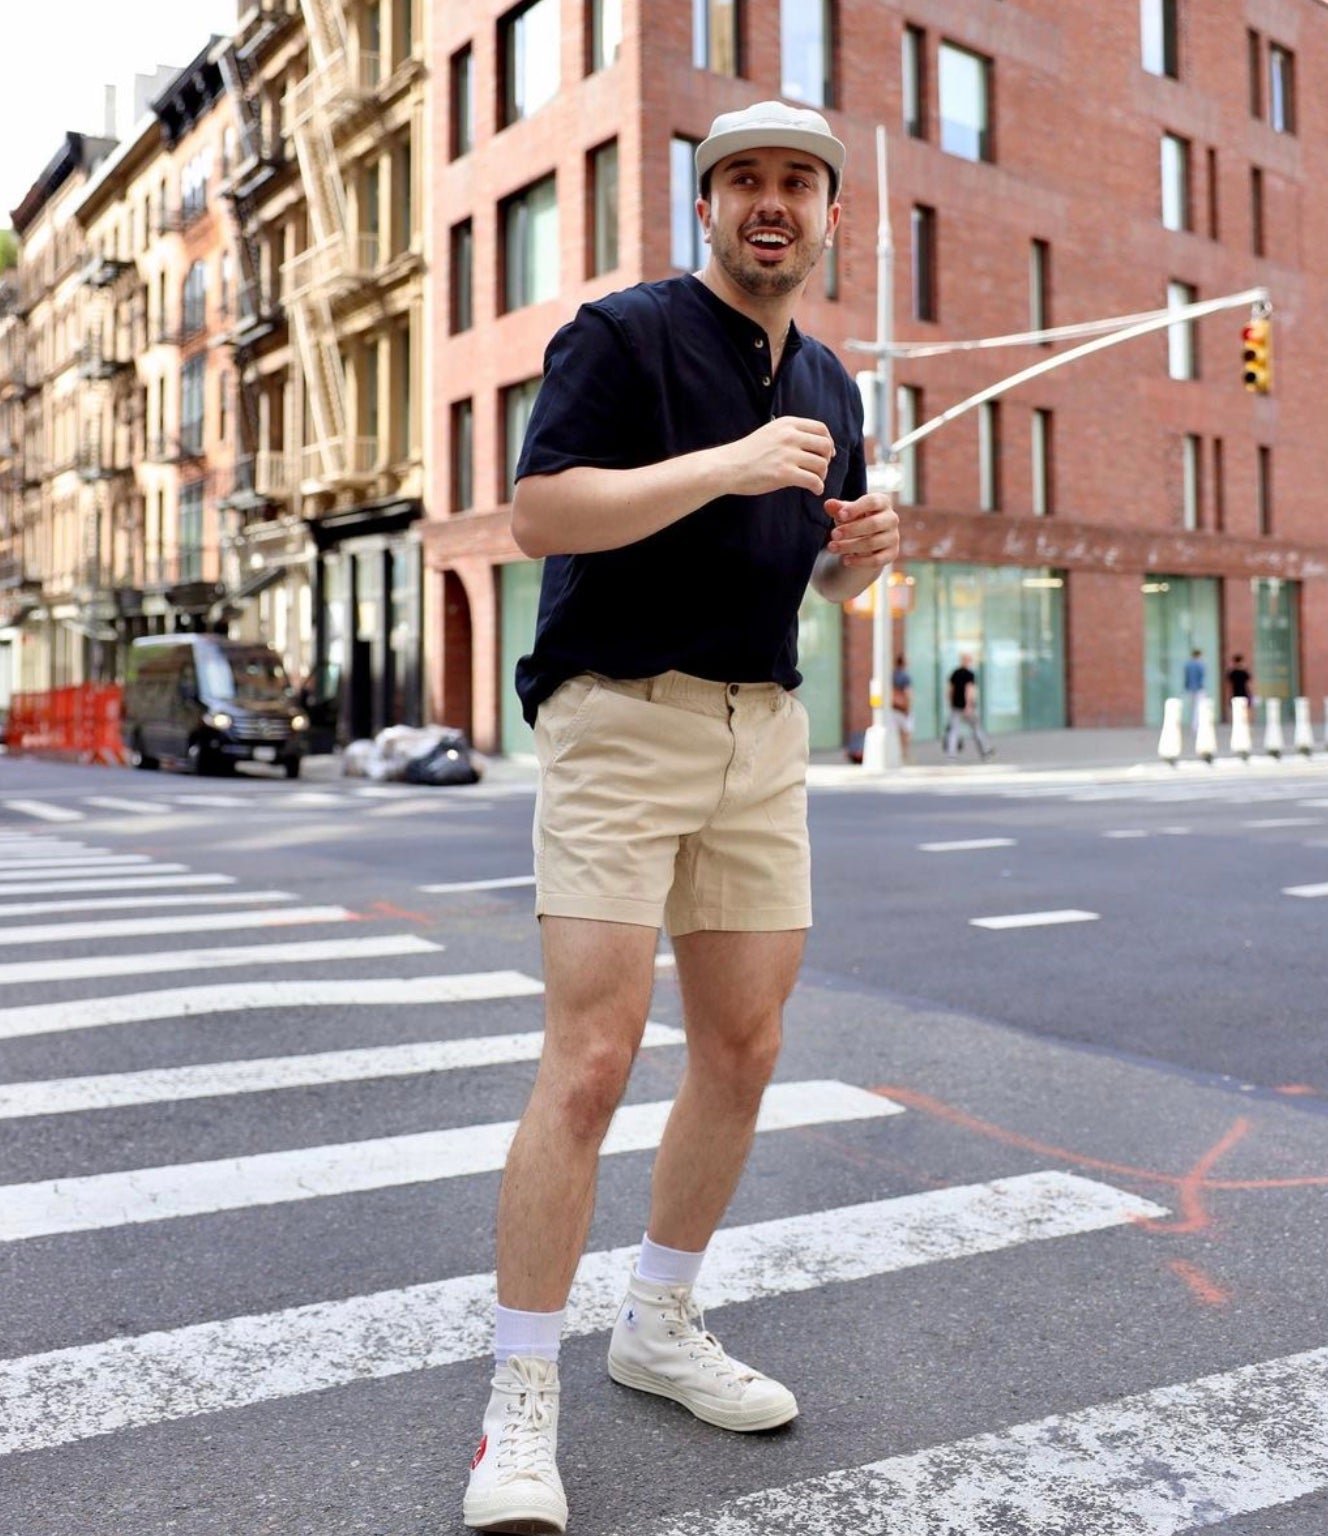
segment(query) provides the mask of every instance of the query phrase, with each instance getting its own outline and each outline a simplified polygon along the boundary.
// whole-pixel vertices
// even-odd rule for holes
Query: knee
[[[598,1144],[603,1138],[625,1091],[635,1052],[623,1046],[604,1043],[593,1046],[565,1064],[559,1073],[555,1094],[554,1110],[564,1128],[577,1139]]]
[[[759,1098],[774,1072],[782,1042],[781,1017],[776,1013],[747,1019],[739,1026],[715,1033],[703,1041],[697,1040],[691,1047],[691,1056],[710,1084],[735,1100]]]

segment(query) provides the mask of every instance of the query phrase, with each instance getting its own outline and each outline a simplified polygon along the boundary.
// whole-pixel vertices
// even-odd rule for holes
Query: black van
[[[123,696],[121,736],[131,764],[146,770],[165,764],[190,768],[201,774],[229,771],[238,761],[247,760],[280,765],[288,778],[297,778],[307,747],[308,720],[293,692],[279,656],[265,645],[234,641],[219,635],[200,633],[141,638],[131,644]]]

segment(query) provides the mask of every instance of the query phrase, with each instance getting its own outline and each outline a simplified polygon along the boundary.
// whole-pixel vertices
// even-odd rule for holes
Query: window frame
[[[900,383],[895,386],[893,435],[898,440],[917,428],[925,419],[923,390],[918,386]],[[899,501],[901,505],[920,505],[924,499],[924,457],[919,442],[906,448],[899,455],[901,474]]]
[[[999,401],[985,401],[977,408],[979,485],[978,492],[978,509],[985,514],[994,514],[1002,511],[1001,460],[1001,414]]]
[[[587,278],[596,278],[616,270],[621,262],[619,203],[620,183],[619,142],[616,136],[589,150],[586,159],[587,215]],[[611,154],[612,169],[611,218],[606,219],[605,198],[605,167]]]
[[[452,402],[449,408],[449,507],[454,514],[473,510],[475,505],[474,397],[468,396]]]
[[[1294,136],[1296,132],[1295,54],[1293,50],[1270,40],[1268,46],[1268,123],[1274,132]]]
[[[1186,532],[1199,531],[1202,526],[1202,436],[1188,431],[1182,435],[1182,482],[1181,527]]]
[[[556,56],[550,90],[538,99],[525,100],[525,88],[530,85],[526,75],[531,68],[531,56],[538,58],[540,49],[529,49],[526,29],[538,12],[540,20],[558,32],[559,0],[523,0],[498,18],[498,81],[498,120],[500,131],[532,118],[557,97],[561,88],[561,62]]]
[[[462,335],[473,328],[475,322],[474,303],[474,217],[468,217],[452,225],[449,231],[449,335]]]
[[[556,173],[551,172],[515,191],[500,202],[498,224],[501,246],[501,283],[502,313],[507,314],[557,297],[560,285],[559,215]],[[552,213],[554,232],[553,244],[555,269],[545,291],[540,291],[534,242],[535,223],[531,217],[533,196],[546,188],[550,194],[547,207],[535,211]],[[513,233],[509,222],[515,213],[526,225],[520,241],[519,263],[513,262]],[[518,286],[520,296],[514,299],[514,280]]]
[[[1179,0],[1140,0],[1140,41],[1141,63],[1144,70],[1158,78],[1180,79]]]
[[[1178,382],[1193,382],[1200,378],[1197,326],[1194,320],[1174,322],[1166,328],[1167,343],[1168,377]],[[1180,308],[1198,302],[1198,286],[1179,279],[1168,279],[1166,308]]]
[[[1054,515],[1054,414],[1051,409],[1034,407],[1030,421],[1031,489],[1031,510],[1033,516],[1046,518]]]
[[[907,137],[923,141],[927,139],[927,103],[926,29],[913,24],[905,24],[901,33],[901,106],[904,131]]]
[[[994,62],[991,57],[950,39],[943,39],[938,47],[937,66],[937,94],[939,121],[939,146],[944,153],[976,164],[995,163],[994,122]],[[968,61],[977,66],[980,97],[980,124],[975,130],[960,118],[946,117],[946,64],[948,59]],[[957,145],[953,134],[958,131],[968,134],[976,131],[977,141],[975,154]]]
[[[1193,231],[1193,208],[1192,145],[1189,139],[1169,131],[1163,131],[1160,144],[1161,216],[1162,227],[1171,232],[1187,233]]]
[[[821,110],[836,106],[836,21],[834,0],[779,0],[779,61],[780,95],[805,106]],[[790,12],[796,9],[805,10],[809,3],[818,9],[820,24],[820,79],[813,88],[821,94],[805,94],[789,87],[801,84],[791,79],[787,67],[789,60],[786,42]]]
[[[587,34],[586,39],[586,75],[592,75],[612,67],[618,60],[621,54],[622,38],[622,10],[623,0],[591,0],[586,9]],[[613,35],[611,30],[605,27],[606,14],[616,16],[617,30],[611,53],[606,45]]]
[[[1030,329],[1036,331],[1051,329],[1051,243],[1047,240],[1034,236],[1030,241],[1029,273]]]
[[[913,204],[910,213],[910,247],[912,318],[922,323],[935,323],[939,320],[938,245],[938,222],[936,208],[923,204]]]
[[[704,240],[700,222],[695,210],[697,198],[695,170],[695,153],[698,142],[677,134],[670,138],[670,266],[674,271],[695,271],[704,264]],[[687,217],[691,221],[686,263],[678,260],[682,248],[680,240],[684,196]]]
[[[456,160],[471,152],[475,148],[476,134],[475,60],[473,43],[468,43],[452,54],[449,60],[450,114],[449,131],[449,160]]]
[[[727,78],[741,78],[743,67],[743,18],[741,0],[692,0],[692,64],[695,69]],[[717,47],[714,23],[716,9],[729,10],[727,47],[730,56],[727,65],[716,57],[724,51],[722,37]]]

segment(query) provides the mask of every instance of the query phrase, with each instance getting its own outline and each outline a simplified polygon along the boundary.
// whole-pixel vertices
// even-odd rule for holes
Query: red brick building
[[[922,731],[937,724],[942,680],[963,649],[975,655],[993,728],[1128,724],[1157,719],[1192,648],[1203,651],[1213,692],[1233,652],[1245,654],[1266,697],[1328,694],[1328,444],[1317,420],[1328,383],[1328,276],[1313,254],[1326,248],[1328,207],[1312,193],[1328,176],[1328,7],[1313,0],[1164,0],[1075,7],[1044,0],[532,0],[482,0],[432,13],[430,167],[435,305],[428,344],[430,446],[425,557],[433,590],[432,713],[470,726],[482,745],[524,750],[510,670],[531,636],[538,570],[519,556],[508,534],[510,475],[549,335],[585,298],[700,264],[687,158],[717,112],[771,95],[822,108],[850,150],[837,257],[813,277],[802,322],[859,371],[871,364],[846,343],[874,336],[877,225],[874,125],[888,128],[897,340],[937,341],[1015,333],[1268,287],[1275,307],[1274,391],[1265,397],[1243,389],[1239,311],[1128,343],[1033,382],[944,428],[909,459],[903,569],[911,611],[894,629],[915,676]],[[804,632],[806,694],[822,746],[865,724],[870,623],[810,600]],[[1009,350],[898,359],[899,430],[1048,354],[1026,344]]]

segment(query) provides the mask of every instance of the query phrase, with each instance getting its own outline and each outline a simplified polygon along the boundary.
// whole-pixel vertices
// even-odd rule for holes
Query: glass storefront
[[[1299,583],[1275,578],[1255,578],[1251,582],[1254,599],[1255,621],[1255,644],[1253,662],[1254,691],[1260,699],[1278,698],[1283,701],[1282,716],[1284,723],[1292,719],[1292,704],[1300,692],[1298,616],[1299,612]]]
[[[1221,697],[1222,660],[1220,646],[1220,582],[1215,578],[1191,578],[1150,574],[1143,580],[1145,647],[1144,665],[1145,725],[1161,727],[1166,698],[1184,698],[1184,671],[1194,649],[1199,649],[1206,669],[1206,692],[1215,700]]]
[[[799,613],[798,664],[804,680],[797,694],[810,716],[810,743],[813,750],[840,748],[844,739],[842,684],[842,644],[843,610],[840,605],[828,602],[809,588]]]
[[[499,690],[501,714],[501,751],[508,755],[534,753],[534,737],[521,712],[521,705],[515,689],[515,672],[517,661],[531,650],[535,635],[543,562],[523,560],[502,565],[499,572],[501,624]]]
[[[1045,568],[989,567],[959,564],[909,563],[907,573],[912,580],[912,610],[904,621],[902,643],[898,621],[895,626],[896,650],[904,648],[913,680],[915,734],[919,739],[940,734],[947,716],[947,678],[967,653],[977,676],[984,725],[990,733],[1060,728],[1065,726],[1064,575]]]

